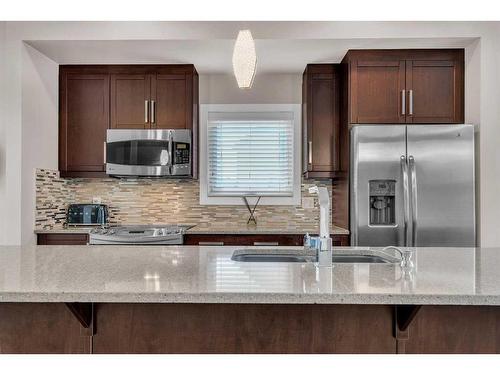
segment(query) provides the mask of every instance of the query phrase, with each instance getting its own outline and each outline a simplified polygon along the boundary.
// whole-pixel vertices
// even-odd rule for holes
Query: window
[[[203,107],[201,118],[202,124],[201,155],[206,155],[200,170],[201,183],[200,190],[200,203],[205,204],[243,204],[242,196],[264,196],[260,204],[300,204],[300,167],[297,162],[300,158],[300,151],[296,145],[299,140],[300,124],[297,124],[300,112],[300,106],[290,105],[223,105]]]

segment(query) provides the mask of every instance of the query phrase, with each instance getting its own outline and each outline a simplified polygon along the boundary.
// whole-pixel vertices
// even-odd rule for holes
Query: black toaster
[[[102,204],[70,204],[67,209],[66,222],[67,226],[74,226],[85,225],[90,226],[94,225],[99,226],[105,226],[108,221],[108,209],[106,205]]]

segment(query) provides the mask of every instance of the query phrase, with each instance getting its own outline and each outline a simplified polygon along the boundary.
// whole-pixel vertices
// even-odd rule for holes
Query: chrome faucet
[[[307,236],[305,242],[309,242],[312,246],[309,247],[316,249],[316,260],[319,266],[332,267],[332,240],[329,233],[330,227],[330,200],[328,191],[326,187],[321,187],[313,186],[309,188],[309,194],[317,193],[320,207],[320,229],[319,238]]]
[[[399,253],[401,260],[400,264],[403,269],[410,269],[414,267],[414,265],[412,259],[412,252],[411,250],[407,250],[403,251],[399,247],[393,246],[387,246],[382,249],[383,251],[388,250],[394,250]]]

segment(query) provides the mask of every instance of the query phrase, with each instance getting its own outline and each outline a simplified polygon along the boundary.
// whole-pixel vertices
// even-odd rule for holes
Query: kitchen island
[[[231,261],[232,252],[242,247],[192,246],[145,247],[115,246],[27,246],[25,247],[0,247],[0,353],[350,353],[500,353],[500,249],[462,248],[414,248],[414,270],[402,270],[398,263],[367,264],[339,263],[330,268],[318,268],[312,263],[263,263]],[[387,249],[386,257],[397,257]],[[357,248],[359,252],[379,250]],[[334,248],[338,251],[352,248]]]

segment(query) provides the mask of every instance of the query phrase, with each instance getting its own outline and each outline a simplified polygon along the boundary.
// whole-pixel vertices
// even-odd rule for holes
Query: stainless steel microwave
[[[111,176],[124,177],[187,177],[191,176],[192,153],[191,130],[179,129],[136,130],[120,129],[107,129],[106,148],[106,173]]]

